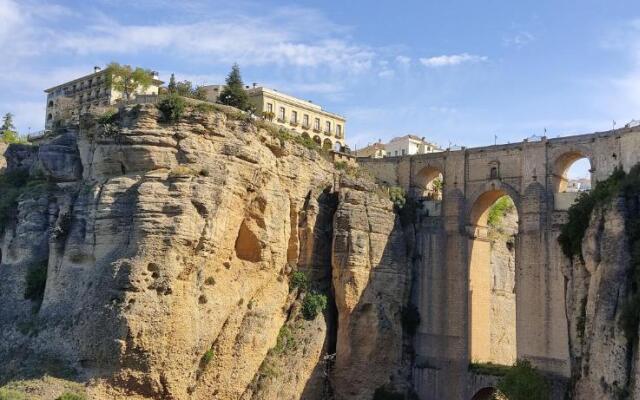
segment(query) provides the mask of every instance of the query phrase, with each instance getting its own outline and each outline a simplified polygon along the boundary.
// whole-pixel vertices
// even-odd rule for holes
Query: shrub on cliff
[[[226,79],[226,84],[220,95],[219,100],[220,103],[234,107],[245,111],[251,108],[246,91],[245,92],[244,84],[241,77],[239,66],[234,64],[231,71]]]
[[[489,226],[496,227],[498,226],[506,214],[512,210],[515,206],[512,199],[508,196],[503,196],[496,201],[490,209],[488,216],[487,222]]]
[[[0,233],[3,232],[7,223],[14,215],[17,204],[17,199],[26,186],[29,176],[27,171],[21,170],[6,172],[0,175]]]
[[[157,105],[162,114],[162,122],[168,122],[175,123],[181,118],[184,113],[186,106],[186,104],[183,98],[176,94],[169,94],[161,99]]]
[[[308,279],[305,273],[301,271],[296,271],[291,275],[290,282],[290,291],[296,288],[298,288],[302,291],[306,291],[308,287],[309,284]]]
[[[311,320],[315,319],[318,314],[326,309],[327,305],[327,299],[326,295],[313,292],[307,294],[304,298],[302,305],[302,312],[304,319]]]
[[[497,388],[503,394],[510,400],[548,400],[550,397],[550,388],[547,381],[529,361],[525,360],[518,360],[514,366],[508,370],[498,383]]]

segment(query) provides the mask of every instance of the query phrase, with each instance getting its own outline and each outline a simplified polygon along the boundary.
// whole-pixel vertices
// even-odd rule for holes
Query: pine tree
[[[175,76],[172,72],[168,86],[168,89],[169,93],[175,93],[177,88],[176,83]]]
[[[239,66],[234,64],[226,80],[226,85],[220,96],[220,103],[241,109],[242,110],[250,110],[250,105],[248,100],[248,96],[244,88],[244,84],[241,77]]]
[[[0,131],[16,131],[16,129],[14,125],[13,124],[13,114],[11,113],[6,113],[4,117],[3,118],[3,123],[1,127],[0,126]]]

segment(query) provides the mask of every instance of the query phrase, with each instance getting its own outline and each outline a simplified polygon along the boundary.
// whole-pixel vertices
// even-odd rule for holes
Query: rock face
[[[608,206],[594,210],[582,244],[583,260],[578,257],[572,262],[568,261],[564,272],[567,280],[567,312],[569,323],[573,382],[573,398],[584,399],[604,399],[639,398],[640,388],[636,382],[640,373],[638,362],[637,345],[632,345],[621,326],[622,311],[630,283],[629,279],[631,268],[628,238],[626,230],[631,210],[623,198],[618,198]]]
[[[2,231],[0,246],[0,359],[11,360],[0,365],[1,382],[32,373],[52,359],[72,372],[74,379],[86,382],[93,398],[232,399],[363,399],[401,374],[402,340],[401,310],[406,300],[409,276],[401,230],[389,200],[379,198],[373,186],[352,183],[316,152],[278,138],[235,114],[191,110],[176,124],[159,123],[160,113],[153,105],[123,109],[115,123],[99,124],[89,117],[78,132],[68,132],[38,147],[12,146],[7,151],[8,169],[29,171],[31,178],[45,177],[49,183],[38,190],[28,189],[19,197],[15,215]],[[304,319],[299,309],[307,293],[289,286],[289,275],[295,269],[305,272],[314,291],[329,294],[328,310],[311,320]],[[26,276],[37,267],[47,270],[42,300],[24,299],[32,278]]]

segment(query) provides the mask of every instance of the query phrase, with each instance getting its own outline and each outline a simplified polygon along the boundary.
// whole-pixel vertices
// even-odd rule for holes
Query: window
[[[398,151],[396,151],[398,150],[394,151],[394,156],[397,156],[398,155]]]
[[[406,155],[405,154],[405,149],[402,149],[402,156]]]
[[[309,127],[309,115],[305,114],[303,116],[303,126],[305,127]]]
[[[325,132],[327,133],[331,133],[331,123],[330,121],[326,121]]]
[[[292,111],[291,114],[291,122],[297,124],[298,120],[298,115],[297,111]]]
[[[271,103],[267,103],[267,112],[272,113],[273,111],[273,104]]]
[[[280,121],[284,121],[285,119],[285,109],[284,107],[280,107],[279,110],[279,114],[278,118]]]
[[[337,138],[341,138],[342,136],[342,126],[339,124],[337,124],[336,127],[336,136]]]
[[[492,166],[490,170],[490,179],[497,179],[498,177],[498,168],[496,166]]]
[[[320,129],[320,120],[319,118],[315,118],[314,121],[314,129],[319,131]]]
[[[91,80],[90,78],[88,82],[89,86],[92,85],[93,81],[92,78]]]

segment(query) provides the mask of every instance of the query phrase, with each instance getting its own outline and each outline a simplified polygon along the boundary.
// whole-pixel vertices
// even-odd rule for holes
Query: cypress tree
[[[231,71],[226,79],[226,85],[221,94],[219,99],[220,103],[241,109],[242,110],[248,110],[250,106],[247,93],[244,89],[244,84],[241,77],[239,66],[234,64]]]
[[[176,83],[175,76],[172,72],[168,86],[168,89],[169,93],[175,93],[177,88]]]

